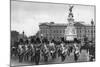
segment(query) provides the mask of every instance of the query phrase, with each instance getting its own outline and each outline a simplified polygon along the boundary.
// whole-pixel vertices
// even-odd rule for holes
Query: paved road
[[[65,61],[63,62],[61,62],[61,57],[56,57],[58,58],[54,60],[50,60],[50,57],[48,62],[43,62],[43,60],[42,58],[39,64],[41,65],[46,64],[54,64],[63,63],[67,63],[76,62],[74,60],[74,56],[72,52],[71,55],[66,57]],[[12,59],[11,60],[11,66],[15,66],[18,65],[18,66],[23,65],[30,65],[28,66],[32,65],[35,65],[35,63],[29,62],[24,62],[20,63],[18,62],[18,58],[14,58]],[[78,62],[84,62],[89,60],[89,56],[87,52],[84,50],[83,49],[78,60]]]

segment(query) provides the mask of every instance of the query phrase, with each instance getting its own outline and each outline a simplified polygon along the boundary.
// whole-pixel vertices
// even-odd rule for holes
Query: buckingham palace
[[[39,35],[40,39],[42,37],[40,36],[45,37],[49,40],[55,39],[56,40],[61,40],[59,39],[64,38],[66,40],[72,40],[76,38],[79,40],[84,41],[85,36],[89,41],[93,40],[91,41],[95,41],[95,25],[93,20],[92,19],[90,23],[92,23],[87,25],[83,23],[85,22],[83,21],[76,21],[74,20],[74,16],[72,12],[72,10],[73,6],[70,10],[69,8],[69,12],[67,20],[69,22],[65,24],[60,24],[53,22],[46,22],[40,23],[39,28],[40,28]]]

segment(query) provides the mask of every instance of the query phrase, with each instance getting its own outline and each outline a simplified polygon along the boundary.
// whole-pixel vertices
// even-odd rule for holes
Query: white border
[[[10,64],[9,60],[10,62],[10,0],[0,0],[0,67],[9,67],[9,62]],[[91,67],[89,66],[94,67],[99,67],[100,65],[99,66],[100,52],[99,54],[100,49],[99,46],[100,48],[99,41],[100,39],[99,38],[100,34],[99,36],[100,32],[99,33],[100,22],[99,18],[100,10],[100,4],[99,0],[26,0],[29,1],[34,1],[47,2],[62,3],[77,4],[92,5],[96,5],[96,15],[97,13],[96,18],[96,37],[97,35],[96,40],[96,62],[90,62],[76,63],[61,64],[44,65],[40,65],[38,66],[45,67],[52,67],[50,66],[55,67],[55,66],[62,67],[60,66],[67,67],[65,66],[69,67],[67,66],[72,67],[76,67],[74,66],[81,67],[79,66],[83,67],[87,66],[85,67]],[[27,67],[34,67],[32,66],[24,66]]]

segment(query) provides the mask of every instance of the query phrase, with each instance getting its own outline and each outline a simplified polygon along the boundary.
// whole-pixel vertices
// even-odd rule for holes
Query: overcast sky
[[[15,1],[11,1],[11,30],[16,30],[21,33],[22,33],[23,29],[25,33],[28,36],[33,35],[39,30],[39,26],[38,28],[39,23],[44,22],[50,22],[52,21],[56,23],[68,23],[67,18],[69,11],[69,5],[65,4],[56,4],[44,3],[28,2]],[[75,21],[84,21],[86,25],[87,24],[90,24],[92,18],[94,21],[94,6],[86,6],[78,5],[74,5],[73,12]]]

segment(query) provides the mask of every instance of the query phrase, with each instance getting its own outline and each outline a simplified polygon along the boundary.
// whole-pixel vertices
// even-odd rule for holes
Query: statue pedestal
[[[67,28],[65,30],[65,40],[70,41],[74,41],[74,37],[75,39],[77,35],[76,32],[76,28],[72,25],[74,24],[68,24]]]

